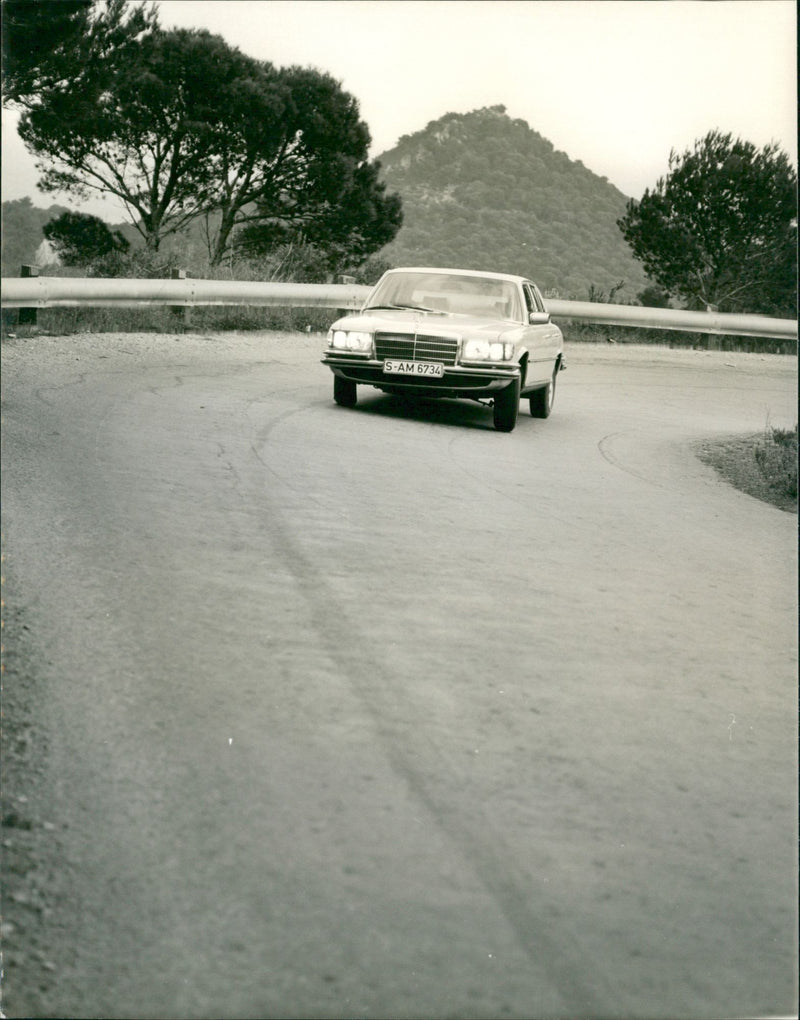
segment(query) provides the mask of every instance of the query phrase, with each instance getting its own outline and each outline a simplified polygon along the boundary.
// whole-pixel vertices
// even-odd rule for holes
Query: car
[[[322,362],[333,372],[333,399],[341,407],[356,407],[358,385],[368,385],[386,393],[407,396],[465,398],[492,403],[494,428],[510,433],[516,425],[521,397],[527,397],[532,417],[547,418],[552,411],[558,373],[565,368],[562,332],[550,319],[537,285],[522,276],[448,268],[409,267],[387,270],[375,286],[359,313],[340,318],[331,325]]]

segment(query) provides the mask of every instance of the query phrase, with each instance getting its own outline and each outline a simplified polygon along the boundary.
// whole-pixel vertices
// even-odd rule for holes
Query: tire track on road
[[[630,466],[613,449],[616,440],[642,432],[636,428],[608,434],[597,443],[597,447],[602,457],[608,463],[629,475],[657,488],[668,489],[669,487]]]
[[[448,777],[442,788],[464,789],[463,770],[422,730],[411,730],[406,719],[392,724],[397,715],[397,696],[404,689],[403,680],[382,655],[372,650],[369,633],[356,622],[318,566],[303,549],[277,492],[268,488],[257,495],[269,502],[269,531],[274,540],[274,547],[308,606],[311,623],[323,651],[366,709],[392,770],[488,892],[513,933],[520,949],[560,996],[562,1012],[581,1015],[600,1015],[611,1001],[623,1011],[619,989],[613,987],[604,973],[588,962],[577,941],[564,929],[558,904],[540,881],[536,886],[536,903],[528,895],[532,883],[515,864],[514,853],[480,805],[460,799],[470,797],[468,788],[455,805],[438,794],[429,776]],[[268,436],[294,418],[312,412],[312,407],[286,411],[260,430],[250,447],[260,466],[297,495],[299,490],[268,462],[262,451]],[[426,769],[415,764],[419,760],[436,763]],[[303,497],[320,503],[312,494]]]

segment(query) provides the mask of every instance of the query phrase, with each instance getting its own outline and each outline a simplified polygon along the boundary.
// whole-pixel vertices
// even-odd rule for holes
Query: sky
[[[612,183],[627,196],[638,198],[667,172],[670,150],[684,151],[714,128],[762,146],[775,140],[797,165],[797,89],[796,8],[793,0],[309,0],[157,0],[162,27],[204,27],[251,56],[279,65],[313,66],[332,74],[357,100],[372,137],[372,157],[393,147],[402,135],[414,133],[445,114],[501,104],[571,158]],[[44,195],[36,189],[37,170],[16,134],[16,114],[3,110],[2,200],[30,196],[36,206],[56,202],[112,220],[124,218],[110,202],[79,203],[62,195]]]

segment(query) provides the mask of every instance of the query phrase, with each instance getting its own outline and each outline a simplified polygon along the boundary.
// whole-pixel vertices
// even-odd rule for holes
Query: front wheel
[[[546,387],[536,391],[530,395],[529,400],[530,412],[532,417],[544,419],[548,418],[552,410],[555,396],[556,381],[558,370],[557,366],[550,381]]]
[[[344,407],[354,407],[357,402],[357,388],[356,383],[336,375],[334,377],[334,399],[337,404]]]
[[[517,420],[520,398],[520,381],[518,377],[509,385],[497,393],[494,399],[493,416],[495,429],[502,432],[510,432],[514,429]]]

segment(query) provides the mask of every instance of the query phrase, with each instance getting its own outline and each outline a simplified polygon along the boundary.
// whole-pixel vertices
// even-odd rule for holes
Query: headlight
[[[490,361],[510,361],[513,357],[515,345],[511,342],[476,340],[466,340],[463,346],[462,355],[462,361],[475,361],[479,360]]]
[[[373,353],[373,339],[371,333],[362,331],[330,330],[328,334],[328,346],[338,350],[363,353]]]

